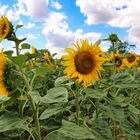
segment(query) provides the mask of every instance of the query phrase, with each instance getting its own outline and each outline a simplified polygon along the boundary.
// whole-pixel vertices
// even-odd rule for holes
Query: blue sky
[[[93,42],[99,39],[106,38],[109,34],[114,33],[118,34],[121,39],[137,45],[136,51],[139,52],[140,38],[140,32],[139,19],[140,11],[138,6],[140,2],[139,0],[116,0],[118,1],[110,0],[51,0],[0,0],[0,15],[5,15],[5,13],[14,26],[18,24],[24,24],[23,28],[22,28],[17,31],[17,35],[21,38],[24,37],[28,37],[27,42],[39,49],[47,48],[53,53],[57,52],[60,57],[64,52],[64,47],[68,47],[72,46],[72,43],[77,39],[86,38]],[[0,44],[0,47],[4,46],[4,47],[11,50],[14,44],[11,43],[6,40]],[[106,50],[110,45],[106,43],[101,43],[103,50]]]

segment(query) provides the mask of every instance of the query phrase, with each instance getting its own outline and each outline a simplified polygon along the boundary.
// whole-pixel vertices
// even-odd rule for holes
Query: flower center
[[[5,33],[6,28],[6,24],[4,23],[2,27],[2,35],[6,34]]]
[[[129,57],[127,57],[127,59],[129,63],[133,63],[136,59],[136,57],[137,56],[133,55]]]
[[[122,64],[122,60],[117,56],[115,56],[115,59],[116,67],[120,67]]]
[[[94,61],[91,53],[87,52],[88,51],[84,51],[82,52],[78,52],[74,59],[75,64],[76,68],[77,71],[82,74],[87,74],[91,72],[92,72],[92,71],[94,67]]]

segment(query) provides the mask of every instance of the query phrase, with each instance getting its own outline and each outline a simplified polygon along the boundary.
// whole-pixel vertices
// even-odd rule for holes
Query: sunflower
[[[0,95],[7,96],[9,95],[9,92],[6,88],[4,82],[4,74],[6,63],[6,59],[5,55],[1,53],[0,56]]]
[[[7,37],[9,33],[10,33],[12,28],[11,29],[11,24],[7,18],[8,17],[2,16],[0,18],[0,42]]]
[[[37,53],[37,49],[36,48],[32,46],[32,54],[36,54]]]
[[[44,52],[44,57],[46,60],[46,65],[51,66],[53,65],[50,59],[50,57],[47,51],[45,54]]]
[[[138,58],[134,52],[129,54],[131,55],[127,57],[124,59],[124,62],[127,67],[131,67],[137,64],[137,62]]]
[[[104,55],[100,47],[92,44],[93,43],[89,44],[88,41],[89,40],[83,39],[85,40],[81,40],[81,46],[77,43],[79,42],[74,43],[74,45],[76,48],[76,50],[71,48],[67,48],[65,49],[68,54],[69,55],[65,55],[61,58],[64,60],[64,66],[66,66],[66,68],[63,72],[71,78],[75,78],[77,82],[83,86],[85,88],[91,84],[93,82],[94,82],[99,79],[99,73],[101,69],[102,71],[102,64],[104,63],[105,59],[106,58],[102,57]]]
[[[115,55],[111,54],[111,61],[112,63],[114,59],[115,63],[115,66],[116,64],[115,69],[117,72],[118,72],[122,70],[123,70],[125,65],[124,66],[124,61],[125,60],[121,59],[121,55],[118,51],[114,54]]]

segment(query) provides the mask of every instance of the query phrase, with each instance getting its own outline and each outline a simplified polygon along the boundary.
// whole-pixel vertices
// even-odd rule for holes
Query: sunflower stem
[[[35,132],[37,135],[37,140],[41,140],[40,128],[39,117],[38,119],[39,114],[38,107],[33,100],[34,99],[30,96],[31,95],[27,93],[30,91],[32,91],[32,88],[29,83],[27,78],[22,69],[20,69],[20,70],[22,74],[22,76],[24,80],[25,84],[27,88],[27,90],[26,95],[31,104],[31,106],[33,113],[33,117],[35,124]]]
[[[116,63],[115,65],[115,42],[112,41],[111,43],[112,43],[113,54],[113,58],[114,70],[113,70],[115,74]]]
[[[80,90],[76,91],[75,97],[76,105],[76,122],[78,126],[79,124],[79,114],[80,110],[79,103],[79,91]]]

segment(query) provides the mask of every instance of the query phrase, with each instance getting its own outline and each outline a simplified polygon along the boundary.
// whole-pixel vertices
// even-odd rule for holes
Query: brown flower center
[[[2,35],[5,34],[6,26],[6,24],[4,22],[2,29]]]
[[[75,64],[76,68],[77,71],[82,74],[87,74],[91,72],[92,72],[93,69],[95,64],[94,65],[94,61],[91,53],[87,52],[88,51],[84,51],[82,52],[78,52],[74,59]]]
[[[127,59],[129,63],[133,63],[136,59],[136,57],[137,56],[133,55],[129,57],[127,57]]]
[[[119,56],[115,56],[115,59],[116,67],[120,67],[122,65],[122,61]]]

